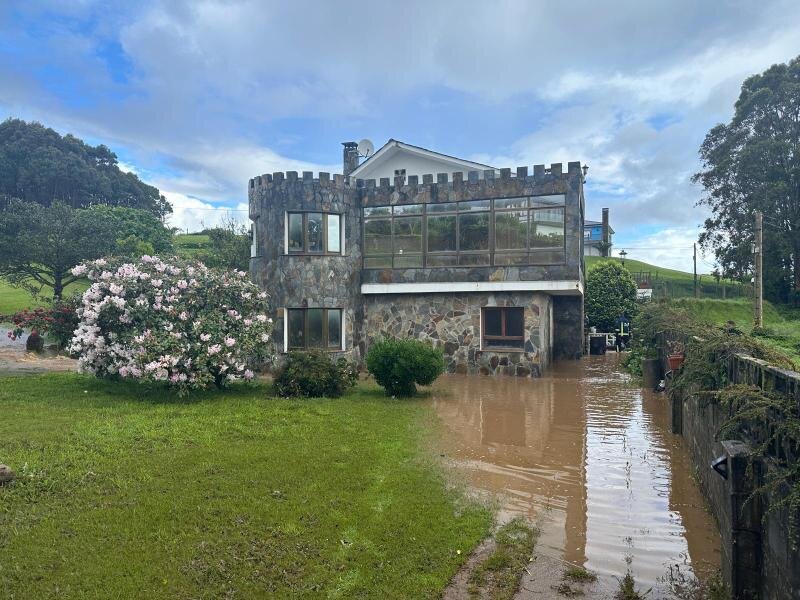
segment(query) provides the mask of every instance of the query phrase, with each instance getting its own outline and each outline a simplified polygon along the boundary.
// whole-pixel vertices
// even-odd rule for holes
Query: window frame
[[[387,268],[396,269],[450,267],[472,268],[481,267],[531,265],[548,265],[565,264],[567,236],[566,227],[566,194],[542,194],[513,196],[498,198],[480,198],[444,203],[417,203],[413,205],[387,205],[362,207],[362,222],[361,227],[364,269],[378,270]],[[420,254],[396,253],[395,248],[395,218],[422,217],[422,252],[419,266],[396,265],[398,257],[416,256]],[[515,249],[496,249],[496,215],[511,212],[525,212],[527,217],[525,248]],[[534,246],[534,241],[537,211],[553,210],[560,209],[562,214],[562,244],[555,246]],[[477,215],[488,215],[487,250],[461,250],[461,215]],[[441,251],[429,251],[429,217],[448,217],[455,217],[455,250]],[[389,252],[368,253],[366,249],[366,228],[369,221],[385,220],[389,222]],[[397,207],[422,205],[419,213],[396,213]],[[536,198],[560,197],[560,202],[545,205]],[[470,210],[464,209],[476,202],[486,202],[488,207]],[[522,200],[515,206],[498,206],[500,202]],[[548,261],[545,257],[553,253],[561,253],[560,258]],[[387,213],[374,212],[368,215],[367,210],[386,209]],[[478,259],[477,263],[465,262],[471,258]],[[439,211],[430,209],[439,205]]]
[[[481,351],[524,352],[525,344],[525,308],[517,306],[486,306],[481,308]],[[507,320],[507,313],[513,310],[522,312],[522,331],[520,336],[511,336],[506,334]],[[500,311],[501,327],[501,335],[487,335],[485,330],[487,319],[485,313],[490,310],[495,310]],[[511,341],[518,341],[521,345],[491,345],[484,343],[488,340],[492,340],[500,342]]]
[[[337,256],[344,255],[344,214],[335,212],[326,212],[318,210],[294,210],[285,212],[285,229],[286,233],[285,248],[285,254],[295,256]],[[315,251],[309,250],[309,241],[308,218],[309,214],[318,214],[322,215],[322,251]],[[290,225],[291,215],[301,215],[302,219],[301,227],[303,236],[303,250],[294,250],[290,248],[290,238],[291,234]],[[339,223],[339,251],[328,251],[328,216],[334,216],[338,217]]]
[[[285,336],[284,343],[284,352],[296,351],[321,350],[329,352],[342,352],[345,348],[345,341],[344,310],[338,307],[293,307],[284,309]],[[309,332],[309,325],[308,310],[322,310],[322,346],[308,346]],[[303,319],[303,334],[304,346],[294,346],[290,345],[291,334],[290,327],[290,312],[301,312]],[[340,341],[338,346],[330,346],[329,313],[335,311],[339,313],[339,335]]]

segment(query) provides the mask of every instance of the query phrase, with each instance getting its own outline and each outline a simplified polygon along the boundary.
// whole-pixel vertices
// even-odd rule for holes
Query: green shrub
[[[280,369],[275,378],[274,383],[276,393],[282,397],[339,397],[349,388],[355,385],[358,379],[358,370],[354,365],[342,357],[334,363],[328,354],[322,351],[317,350],[305,352],[290,352],[285,363]]]
[[[617,318],[623,316],[630,318],[634,317],[636,312],[636,304],[637,288],[634,278],[628,270],[616,262],[604,261],[596,265],[586,276],[585,308],[590,326],[596,326],[600,332],[611,332],[615,330]]]
[[[413,396],[416,392],[416,385],[431,385],[444,370],[444,359],[441,349],[435,349],[429,344],[415,340],[407,340],[385,339],[373,344],[366,356],[367,369],[385,390],[387,395],[401,397]]]

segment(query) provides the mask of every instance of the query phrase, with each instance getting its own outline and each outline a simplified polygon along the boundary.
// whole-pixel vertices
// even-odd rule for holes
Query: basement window
[[[482,347],[486,349],[501,349],[517,351],[524,349],[524,309],[520,307],[484,307],[482,311]]]
[[[287,342],[286,347],[290,350],[320,349],[334,351],[342,350],[342,309],[313,308],[303,309],[295,309],[289,308],[287,312]]]

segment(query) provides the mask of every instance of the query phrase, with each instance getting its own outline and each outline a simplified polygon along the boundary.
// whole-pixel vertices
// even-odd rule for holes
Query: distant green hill
[[[179,257],[186,259],[191,259],[204,252],[210,248],[210,240],[207,234],[195,233],[197,234],[175,234],[174,241],[175,250]]]
[[[623,264],[637,278],[637,283],[644,279],[649,279],[656,297],[677,298],[694,296],[693,274],[677,270],[665,268],[636,260],[626,259]],[[727,280],[717,282],[714,277],[708,274],[698,275],[699,298],[723,298],[723,287],[725,298],[746,298],[750,290],[750,286],[735,281]],[[585,257],[587,270],[592,270],[600,261],[608,260],[621,263],[621,258]]]

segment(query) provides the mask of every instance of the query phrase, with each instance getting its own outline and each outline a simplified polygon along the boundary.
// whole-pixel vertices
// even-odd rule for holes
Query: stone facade
[[[283,308],[342,308],[346,356],[360,362],[372,340],[385,335],[426,339],[443,347],[451,372],[520,375],[539,375],[553,356],[576,358],[582,354],[583,296],[583,180],[580,163],[569,163],[566,173],[560,164],[536,165],[530,175],[527,166],[512,170],[476,172],[430,175],[395,178],[393,186],[388,179],[362,181],[338,175],[287,172],[255,177],[249,184],[250,219],[254,222],[254,255],[251,261],[251,277],[269,293],[276,319],[277,353],[282,352]],[[507,266],[365,269],[362,257],[362,208],[374,206],[438,203],[563,193],[565,200],[565,247],[536,254],[536,264]],[[340,214],[344,220],[342,254],[333,255],[298,255],[286,253],[286,214],[295,211],[316,211]],[[518,352],[489,351],[481,348],[480,315],[482,306],[521,306],[525,308],[525,350]],[[404,291],[408,284],[437,287]],[[448,289],[450,283],[470,287],[467,291]]]
[[[500,293],[437,293],[406,295],[374,295],[366,297],[364,330],[367,346],[373,341],[382,337],[411,338],[429,342],[444,350],[447,371],[464,374],[538,376],[549,362],[552,350],[550,333],[552,312],[552,297],[546,294],[522,292]],[[524,350],[516,352],[496,351],[481,347],[481,308],[486,307],[500,307],[505,306],[524,307]]]

